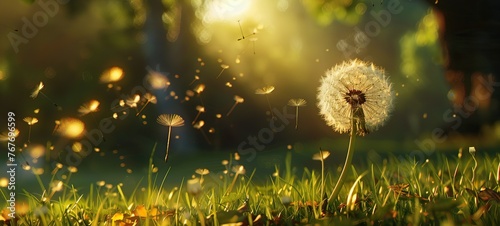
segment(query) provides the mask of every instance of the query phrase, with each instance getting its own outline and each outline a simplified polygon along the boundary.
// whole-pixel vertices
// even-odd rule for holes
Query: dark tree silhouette
[[[432,5],[439,20],[440,29],[439,34],[445,59],[446,77],[454,94],[452,100],[456,115],[461,121],[449,119],[450,129],[462,133],[480,135],[483,124],[492,124],[500,120],[500,78],[500,0],[480,0],[476,1],[464,0],[442,1],[427,0]]]

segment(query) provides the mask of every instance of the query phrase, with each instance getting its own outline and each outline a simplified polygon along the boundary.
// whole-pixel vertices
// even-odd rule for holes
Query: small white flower
[[[342,133],[349,132],[351,127],[351,118],[355,118],[357,122],[357,133],[362,136],[370,131],[374,131],[384,124],[393,108],[393,102],[394,96],[391,84],[385,75],[384,70],[373,65],[357,60],[347,61],[328,70],[322,78],[317,96],[320,113],[328,125],[333,127],[334,130]]]

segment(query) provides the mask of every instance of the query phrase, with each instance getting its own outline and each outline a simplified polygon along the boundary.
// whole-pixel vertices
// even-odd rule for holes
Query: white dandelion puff
[[[317,96],[320,113],[328,125],[338,132],[343,133],[349,132],[351,127],[351,118],[355,118],[357,122],[357,131],[358,135],[364,135],[368,132],[376,130],[385,123],[393,108],[393,103],[394,95],[391,84],[385,75],[384,70],[373,65],[357,60],[353,60],[335,66],[327,71],[321,81]]]
[[[373,65],[359,60],[352,60],[336,66],[328,70],[322,78],[317,96],[320,112],[327,124],[336,131],[341,133],[350,132],[350,139],[345,162],[338,180],[328,200],[338,196],[339,193],[346,177],[346,172],[352,161],[353,156],[355,139],[356,135],[363,136],[369,132],[377,129],[385,123],[393,109],[393,105],[394,93],[391,85],[384,73],[384,70]]]

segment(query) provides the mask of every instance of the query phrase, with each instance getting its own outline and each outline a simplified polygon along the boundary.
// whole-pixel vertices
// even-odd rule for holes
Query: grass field
[[[334,224],[353,225],[500,225],[500,196],[498,192],[500,180],[500,157],[497,153],[489,154],[465,150],[452,154],[434,154],[435,158],[419,162],[408,158],[389,155],[378,162],[360,160],[347,170],[347,178],[337,197],[329,197],[341,171],[332,167],[328,158],[307,159],[291,150],[284,150],[276,157],[282,160],[274,163],[274,171],[264,176],[257,165],[247,166],[238,154],[232,154],[225,159],[220,159],[221,165],[212,169],[198,169],[188,174],[175,187],[167,183],[171,176],[179,173],[170,170],[159,170],[155,167],[150,167],[138,182],[109,183],[99,180],[89,183],[86,188],[75,188],[72,181],[89,180],[84,174],[67,175],[64,180],[58,180],[54,173],[49,181],[38,177],[39,192],[24,192],[16,196],[25,198],[25,203],[17,202],[15,218],[9,217],[8,209],[4,208],[2,222],[6,225],[330,225]],[[2,199],[7,200],[9,195],[6,188],[0,188]],[[151,157],[148,166],[154,166],[154,161]]]

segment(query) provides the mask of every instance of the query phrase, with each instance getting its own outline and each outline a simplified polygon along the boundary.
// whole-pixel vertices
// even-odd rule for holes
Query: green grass
[[[338,196],[326,201],[338,179],[339,171],[322,171],[321,161],[317,161],[317,167],[305,167],[298,165],[303,160],[295,159],[290,150],[286,155],[283,168],[277,163],[273,174],[266,177],[264,181],[255,179],[258,169],[246,169],[237,162],[238,155],[231,155],[223,172],[211,172],[206,175],[195,174],[198,179],[189,182],[191,174],[177,187],[166,187],[165,182],[171,172],[157,173],[152,166],[139,184],[99,185],[93,182],[85,194],[80,194],[67,179],[59,191],[55,177],[45,185],[40,178],[41,194],[24,192],[18,195],[26,197],[28,206],[18,208],[16,218],[3,221],[8,225],[193,225],[327,225],[336,224],[346,225],[500,225],[499,165],[500,154],[471,156],[467,153],[460,157],[437,154],[435,159],[420,163],[391,156],[376,164],[367,163],[367,169],[353,166],[348,167],[346,180]],[[7,188],[0,188],[1,199],[8,197]],[[134,187],[132,192],[124,193],[123,186]],[[77,175],[72,175],[71,180],[78,180]],[[148,165],[154,164],[152,156]]]

